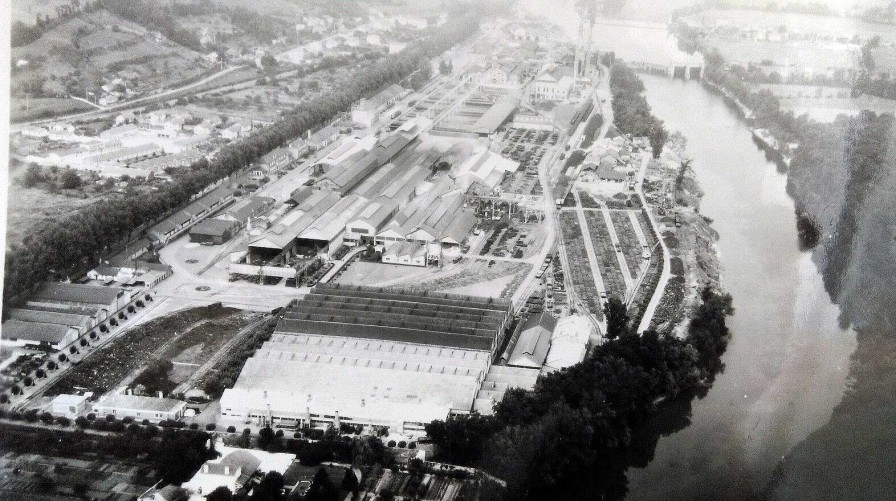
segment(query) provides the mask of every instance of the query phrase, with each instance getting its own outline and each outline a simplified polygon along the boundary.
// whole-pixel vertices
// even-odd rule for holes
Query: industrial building
[[[451,413],[465,413],[470,411],[509,317],[510,303],[504,300],[432,293],[414,294],[365,287],[320,284],[284,314],[270,340],[248,361],[233,388],[225,390],[221,400],[221,418],[223,422],[323,426],[336,423],[389,426],[401,433],[422,434],[424,424],[434,419],[443,419]]]
[[[551,337],[550,349],[547,354],[542,372],[548,372],[565,368],[580,362],[585,358],[588,344],[595,328],[591,321],[583,315],[573,315],[559,319]]]

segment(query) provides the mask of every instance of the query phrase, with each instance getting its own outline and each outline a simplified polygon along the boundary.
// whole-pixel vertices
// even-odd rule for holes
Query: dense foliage
[[[33,453],[64,457],[74,457],[103,455],[121,458],[134,458],[146,453],[148,462],[159,472],[160,480],[169,483],[179,483],[189,480],[203,462],[214,457],[217,453],[205,447],[210,435],[201,431],[168,429],[134,426],[120,433],[101,434],[87,433],[79,429],[70,431],[53,430],[41,428],[4,425],[0,435],[0,450],[22,453]]]
[[[4,300],[7,304],[47,278],[52,271],[63,277],[74,274],[97,262],[100,255],[130,239],[139,237],[148,227],[187,203],[194,194],[216,181],[238,172],[261,156],[309,130],[323,126],[358,100],[375,92],[386,84],[399,82],[413,74],[421,81],[425,80],[430,60],[476,31],[479,22],[474,12],[452,16],[452,20],[398,53],[361,67],[338,89],[297,108],[275,124],[259,131],[244,140],[224,147],[211,161],[201,160],[163,189],[135,197],[105,200],[66,217],[47,222],[34,230],[21,245],[8,250],[5,268]]]
[[[625,471],[629,449],[640,430],[656,412],[660,402],[688,401],[705,391],[722,364],[720,359],[729,337],[725,318],[733,313],[731,297],[706,288],[701,295],[702,303],[695,312],[685,340],[648,330],[640,336],[626,329],[615,339],[596,347],[583,363],[540,377],[533,392],[511,389],[497,406],[494,416],[458,416],[426,425],[427,432],[437,446],[440,457],[457,463],[478,465],[509,484],[506,499],[620,499],[625,493]]]
[[[612,105],[614,116],[614,123],[620,132],[638,137],[645,136],[649,138],[655,159],[659,157],[668,135],[662,121],[655,117],[643,93],[645,89],[643,83],[635,73],[621,61],[617,60],[612,63],[610,71],[610,86],[612,94]]]

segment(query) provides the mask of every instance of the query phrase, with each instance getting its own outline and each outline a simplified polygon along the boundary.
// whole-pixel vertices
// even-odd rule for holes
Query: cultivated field
[[[587,211],[585,215],[601,274],[608,297],[624,298],[626,291],[625,282],[616,256],[616,252],[603,216],[599,211]]]
[[[591,313],[601,317],[601,305],[599,295],[595,285],[591,267],[585,248],[584,238],[579,223],[577,215],[573,212],[568,211],[560,213],[560,219],[567,257],[569,264],[569,275],[576,293],[589,308]]]
[[[632,278],[636,279],[639,273],[643,259],[642,254],[642,248],[631,222],[628,211],[617,211],[610,211],[610,215],[626,262]]]

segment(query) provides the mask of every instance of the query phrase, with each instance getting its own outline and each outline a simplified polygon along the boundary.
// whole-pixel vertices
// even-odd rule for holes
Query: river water
[[[839,308],[831,302],[810,253],[799,250],[793,201],[786,192],[786,178],[755,144],[747,126],[722,99],[698,83],[642,74],[649,103],[670,131],[679,131],[686,137],[694,171],[705,193],[700,212],[714,220],[712,227],[719,232],[718,249],[722,266],[722,285],[733,297],[736,312],[729,322],[733,337],[723,358],[725,367],[704,399],[693,402],[690,426],[659,440],[653,460],[644,469],[629,468],[630,499],[750,499],[760,497],[780,460],[812,432],[824,425],[845,393],[850,357],[856,346],[856,333],[838,326]]]

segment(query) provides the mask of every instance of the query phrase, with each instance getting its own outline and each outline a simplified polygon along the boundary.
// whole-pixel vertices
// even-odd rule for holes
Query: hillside
[[[200,76],[212,65],[203,60],[200,53],[173,42],[156,32],[100,9],[94,12],[78,14],[55,25],[34,41],[23,46],[12,48],[13,71],[11,85],[13,98],[43,98],[75,96],[99,100],[103,85],[121,85],[122,93],[120,99],[129,98]],[[25,105],[20,101],[13,104],[13,117]]]

